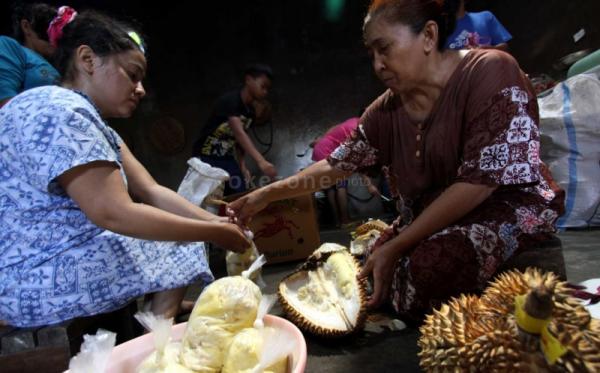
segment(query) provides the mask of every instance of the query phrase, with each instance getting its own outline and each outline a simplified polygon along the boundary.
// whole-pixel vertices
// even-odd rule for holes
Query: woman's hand
[[[259,162],[258,165],[263,174],[267,176],[273,180],[275,179],[277,175],[277,171],[274,165],[271,163],[265,160]]]
[[[237,224],[241,226],[247,226],[253,216],[265,208],[269,204],[261,194],[261,189],[258,190],[243,196],[229,204],[227,208],[227,214]]]
[[[373,292],[368,303],[369,308],[376,308],[382,304],[388,298],[396,265],[402,255],[403,251],[401,247],[395,238],[384,243],[373,251],[366,262],[361,272],[358,276],[361,279],[372,275],[373,279]]]
[[[218,222],[219,223],[215,223],[215,233],[210,241],[222,248],[230,250],[238,253],[242,253],[248,249],[251,245],[250,241],[248,239],[240,227],[234,224]]]

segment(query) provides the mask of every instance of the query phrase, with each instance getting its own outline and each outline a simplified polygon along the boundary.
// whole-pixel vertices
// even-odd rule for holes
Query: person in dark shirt
[[[255,101],[265,99],[271,86],[272,76],[272,69],[265,65],[258,64],[249,66],[244,73],[244,84],[242,88],[226,93],[218,99],[208,120],[193,148],[193,156],[198,157],[204,162],[227,171],[230,175],[230,179],[225,189],[225,195],[242,192],[246,189],[246,180],[248,173],[245,178],[239,165],[244,165],[243,156],[247,154],[254,159],[261,171],[270,178],[274,178],[277,174],[276,168],[259,152],[246,132],[255,118],[255,112],[252,105]]]

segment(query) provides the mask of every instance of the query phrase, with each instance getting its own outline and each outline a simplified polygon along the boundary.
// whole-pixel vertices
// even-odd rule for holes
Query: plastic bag
[[[200,372],[218,372],[222,369],[226,353],[235,334],[244,329],[251,327],[256,319],[262,296],[261,292],[257,285],[248,278],[266,262],[262,254],[251,266],[248,270],[243,272],[241,276],[236,276],[221,278],[205,288],[196,302],[182,340],[182,349],[180,355],[181,362],[187,367]]]
[[[224,190],[224,182],[229,179],[230,175],[225,170],[215,167],[203,162],[198,158],[194,157],[189,159],[187,162],[189,166],[187,172],[178,189],[177,193],[196,205],[200,207],[207,198],[217,199],[222,199]],[[208,210],[216,208],[213,206],[203,206]],[[212,211],[211,212],[216,213],[219,211]]]
[[[540,113],[540,127],[541,139],[540,154],[542,159],[548,166],[555,180],[566,193],[566,213],[558,220],[557,225],[562,228],[569,227],[577,227],[600,226],[600,136],[600,82],[594,74],[581,74],[573,77],[553,88],[550,93],[538,98]]]
[[[114,347],[116,339],[116,334],[105,330],[99,329],[95,335],[85,335],[83,344],[81,346],[80,352],[70,360],[68,373],[78,373],[101,372],[105,371],[113,346]]]
[[[173,323],[173,319],[166,319],[161,315],[155,315],[150,312],[138,312],[134,317],[143,325],[146,330],[153,333],[154,341],[155,351],[140,363],[136,371],[137,373],[193,373],[193,371],[180,364],[179,355],[181,347],[181,343],[177,342],[171,342],[171,330]]]
[[[242,272],[249,269],[259,256],[259,253],[253,239],[253,234],[250,230],[243,231],[251,242],[251,247],[242,253],[238,253],[231,251],[227,251],[226,258],[226,268],[229,276],[237,276],[242,275]],[[262,290],[266,285],[262,277],[262,272],[260,268],[253,272],[253,273],[249,278],[257,284]]]

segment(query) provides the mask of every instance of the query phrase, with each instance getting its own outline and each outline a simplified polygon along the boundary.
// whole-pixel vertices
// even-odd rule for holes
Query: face
[[[39,37],[37,33],[33,30],[30,24],[26,19],[21,22],[21,28],[23,32],[25,40],[24,41],[24,45],[26,46],[47,59],[49,59],[54,53],[55,49],[50,43],[50,42]]]
[[[401,24],[391,24],[380,17],[368,21],[365,31],[365,44],[372,58],[372,62],[375,73],[382,82],[395,93],[403,96],[407,95],[418,86],[421,79],[421,72],[424,60],[422,34],[414,34],[409,26]]]
[[[90,89],[88,93],[100,110],[103,116],[107,118],[125,118],[131,116],[141,100],[145,95],[145,91],[143,86],[142,81],[146,73],[146,60],[143,54],[138,50],[130,50],[125,52],[104,57],[94,57],[95,66],[91,79]]]
[[[247,76],[245,81],[249,91],[252,96],[255,100],[261,100],[265,99],[268,95],[269,91],[271,87],[271,80],[265,75],[261,75],[257,77]]]

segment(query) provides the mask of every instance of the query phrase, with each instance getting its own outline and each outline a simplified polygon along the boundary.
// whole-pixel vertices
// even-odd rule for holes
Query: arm
[[[366,263],[359,277],[365,277],[372,273],[374,281],[374,291],[369,304],[373,307],[378,306],[388,295],[394,268],[397,262],[406,252],[431,235],[447,227],[461,218],[478,206],[490,196],[496,188],[495,186],[481,185],[459,182],[449,187],[420,214],[414,222],[403,230],[394,238],[375,250]]]
[[[252,176],[248,168],[247,167],[245,160],[245,153],[241,147],[237,146],[236,147],[236,158],[237,158],[240,169],[245,181],[246,187],[249,188],[252,181]]]
[[[113,162],[95,161],[84,165],[73,167],[58,177],[58,182],[92,222],[97,225],[113,232],[133,237],[150,240],[191,241],[209,241],[238,252],[245,250],[249,245],[242,232],[239,228],[231,224],[216,222],[209,222],[174,214],[149,205],[133,202],[128,193],[118,168]],[[159,204],[165,203],[161,200]]]
[[[334,184],[338,181],[350,176],[352,172],[345,172],[331,166],[326,160],[322,160],[308,167],[297,174],[264,187],[246,195],[235,201],[230,204],[230,214],[237,216],[241,224],[245,225],[253,215],[265,208],[270,202],[295,197],[324,189]]]
[[[184,217],[208,221],[222,221],[223,219],[194,205],[172,190],[158,184],[143,166],[133,155],[124,142],[120,146],[123,163],[123,167],[128,181],[129,192],[133,197],[141,202],[165,211]]]
[[[380,196],[381,194],[377,187],[373,184],[371,178],[364,174],[360,174],[361,179],[362,179],[364,184],[371,195],[376,196]]]
[[[236,140],[245,153],[249,154],[256,162],[263,173],[273,179],[277,174],[275,167],[265,159],[262,155],[256,148],[244,129],[241,120],[236,116],[231,116],[228,121]]]

